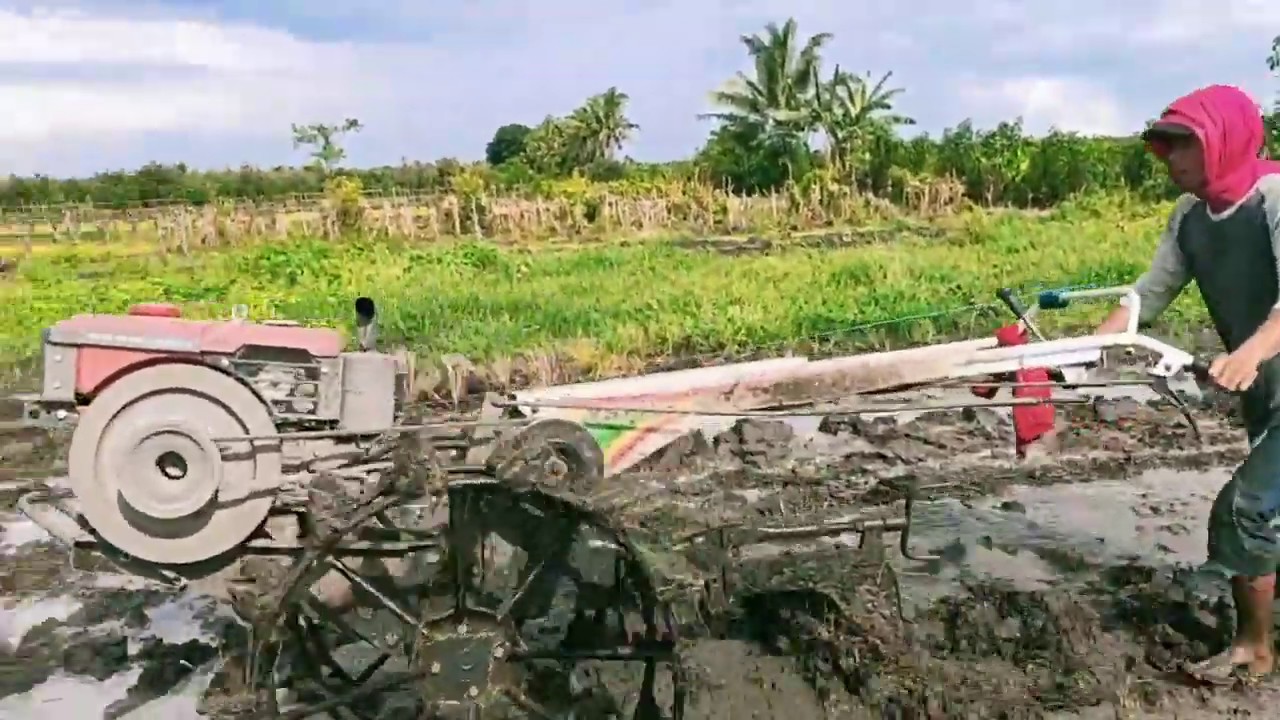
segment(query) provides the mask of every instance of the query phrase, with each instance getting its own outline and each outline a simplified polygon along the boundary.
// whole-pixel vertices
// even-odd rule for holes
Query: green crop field
[[[1119,209],[1104,213],[1072,207],[1052,213],[974,211],[934,223],[926,235],[903,230],[889,241],[830,249],[783,242],[762,254],[686,248],[666,238],[631,244],[602,243],[568,250],[545,245],[502,247],[478,241],[425,244],[352,238],[339,242],[302,238],[209,251],[192,256],[137,254],[93,246],[43,254],[23,261],[0,287],[0,353],[17,360],[37,351],[39,327],[76,312],[121,312],[134,302],[164,300],[181,304],[190,317],[226,316],[233,304],[245,303],[254,317],[277,317],[346,328],[351,325],[351,301],[360,294],[375,297],[382,308],[383,337],[429,355],[459,353],[478,363],[525,358],[551,358],[591,374],[627,372],[654,361],[693,354],[743,353],[823,338],[834,347],[871,348],[988,331],[1005,320],[997,311],[965,311],[860,329],[887,319],[990,304],[994,289],[1006,285],[1018,287],[1129,283],[1144,267],[1169,207],[1155,204],[1125,210],[1143,217],[1118,222]],[[1195,304],[1180,303],[1175,317],[1195,320]],[[1092,322],[1097,315],[1071,313],[1064,324]]]

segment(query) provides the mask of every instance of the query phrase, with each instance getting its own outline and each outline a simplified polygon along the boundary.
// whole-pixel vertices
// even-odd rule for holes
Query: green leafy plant
[[[363,127],[358,119],[348,118],[341,123],[334,125],[319,123],[304,125],[293,124],[291,128],[294,148],[310,147],[311,166],[327,176],[335,170],[338,164],[346,158],[346,152],[338,143],[340,138],[347,134],[360,131]]]

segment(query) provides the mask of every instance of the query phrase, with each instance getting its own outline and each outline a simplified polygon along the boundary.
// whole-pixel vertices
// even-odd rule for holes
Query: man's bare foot
[[[1200,682],[1225,685],[1233,684],[1243,676],[1260,676],[1270,674],[1274,668],[1274,654],[1269,650],[1264,652],[1247,645],[1237,645],[1226,651],[1198,663],[1188,664],[1183,670]]]
[[[1246,666],[1252,675],[1264,675],[1269,674],[1274,670],[1275,660],[1273,651],[1269,648],[1264,650],[1247,645],[1234,645],[1230,652],[1231,663],[1236,666]]]

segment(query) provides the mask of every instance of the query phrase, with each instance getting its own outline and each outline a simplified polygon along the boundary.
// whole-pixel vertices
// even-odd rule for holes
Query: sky
[[[1052,126],[1088,133],[1132,133],[1172,99],[1207,83],[1235,84],[1269,104],[1280,88],[1264,65],[1272,37],[1280,31],[1280,2],[1269,0],[908,0],[897,3],[862,0],[165,0],[0,0],[0,174],[79,176],[156,161],[204,168],[305,163],[305,152],[292,148],[290,124],[360,119],[366,129],[345,141],[351,165],[366,166],[442,158],[480,159],[496,127],[513,122],[529,124],[570,111],[588,96],[614,85],[631,97],[629,117],[641,127],[624,152],[639,160],[660,161],[686,157],[698,148],[713,126],[697,114],[712,110],[708,93],[749,64],[739,37],[794,16],[803,35],[831,31],[826,62],[861,73],[893,72],[893,85],[905,88],[898,107],[932,134],[970,117],[981,128],[1022,115],[1027,129],[1040,134]]]

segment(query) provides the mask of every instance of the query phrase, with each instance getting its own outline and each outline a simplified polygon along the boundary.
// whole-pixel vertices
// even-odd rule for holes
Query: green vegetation
[[[20,264],[0,292],[0,353],[10,358],[27,356],[38,347],[37,328],[78,311],[118,312],[137,301],[161,298],[182,304],[190,316],[226,315],[232,303],[246,303],[255,317],[283,317],[339,327],[351,325],[350,300],[358,294],[373,293],[384,309],[383,336],[431,355],[457,352],[479,362],[525,355],[566,360],[588,374],[622,372],[662,358],[705,353],[743,353],[820,336],[844,350],[935,339],[941,335],[984,333],[1007,321],[1001,311],[967,312],[853,332],[851,326],[991,301],[993,289],[1002,285],[1114,284],[1129,281],[1144,268],[1165,207],[1070,204],[1042,216],[974,211],[928,225],[887,228],[895,240],[834,249],[793,246],[765,254],[739,255],[683,248],[662,240],[633,244],[603,244],[571,250],[536,247],[502,248],[487,243],[399,244],[355,239],[340,244],[312,239],[260,244],[192,256],[121,256],[106,248],[41,255]],[[1196,320],[1196,304],[1183,302],[1176,316]],[[1068,324],[1097,319],[1073,314],[1063,318]]]
[[[728,123],[717,127],[694,159],[670,164],[650,164],[604,157],[587,162],[573,147],[560,119],[552,118],[535,127],[504,125],[487,147],[487,156],[504,162],[467,164],[451,159],[368,169],[342,169],[341,173],[357,179],[365,191],[408,194],[451,191],[459,177],[482,176],[496,194],[542,194],[547,183],[576,174],[592,182],[617,182],[639,189],[661,183],[725,186],[738,193],[760,193],[805,183],[813,177],[854,186],[864,192],[898,200],[911,186],[953,176],[963,185],[971,202],[989,205],[1047,207],[1082,191],[1131,191],[1151,200],[1167,200],[1170,192],[1157,165],[1135,138],[1094,138],[1059,132],[1029,138],[1017,120],[980,130],[966,121],[938,138],[922,137],[903,139],[889,129],[868,132],[842,150],[811,151],[806,142],[756,124]],[[276,199],[323,192],[327,175],[310,168],[241,169],[198,173],[185,167],[151,164],[137,170],[101,173],[91,178],[60,180],[44,177],[0,179],[0,207],[90,202],[116,207],[167,201],[200,204],[231,198]]]
[[[292,130],[294,149],[309,147],[312,161],[308,168],[327,178],[346,156],[345,151],[337,142],[344,135],[361,130],[363,126],[357,119],[348,118],[338,125],[330,125],[318,123],[305,126],[293,125]]]

